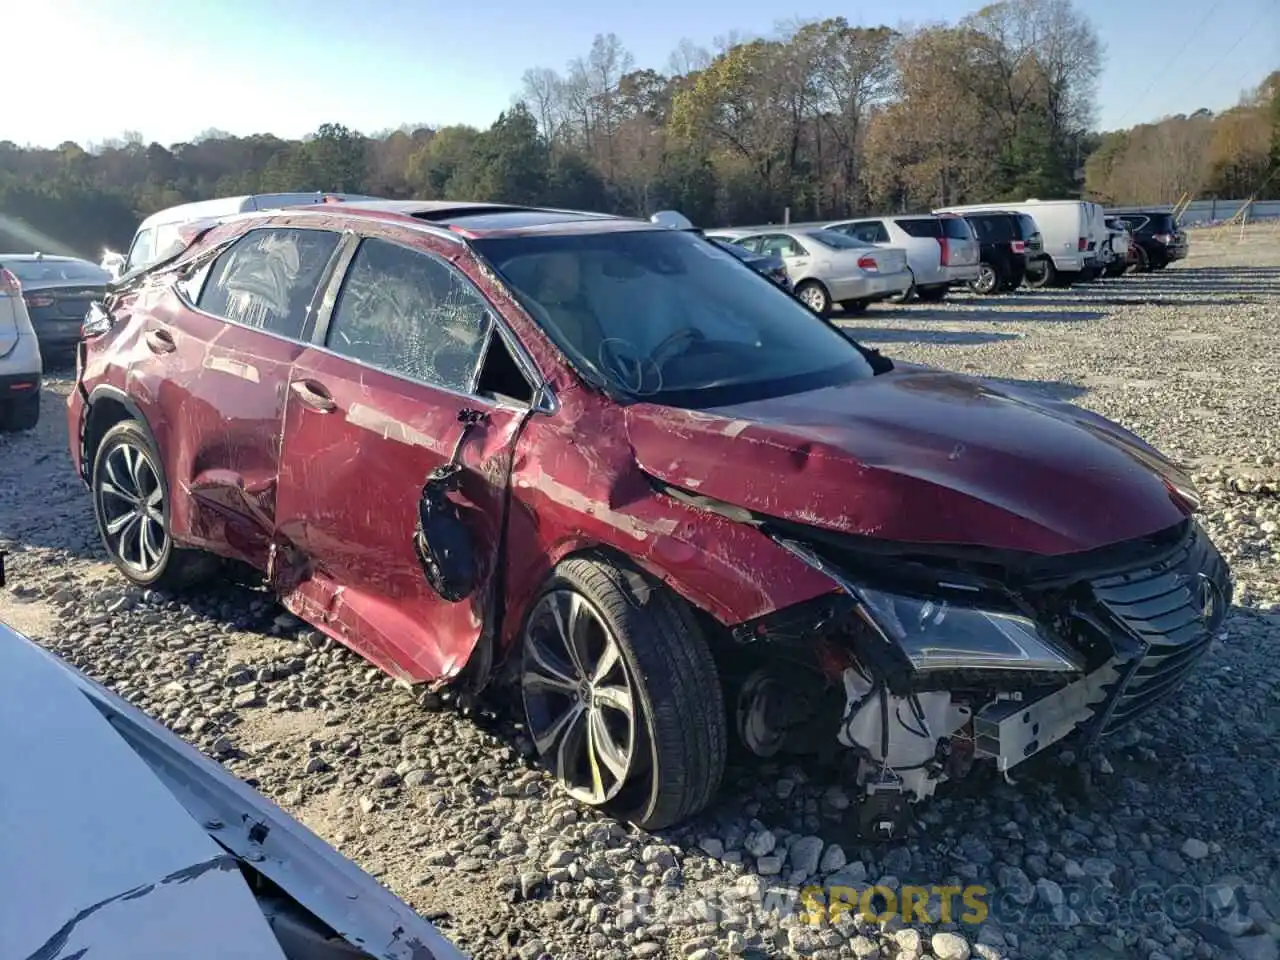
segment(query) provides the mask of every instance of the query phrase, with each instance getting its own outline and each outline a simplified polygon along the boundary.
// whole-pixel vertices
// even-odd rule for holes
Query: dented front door
[[[305,350],[293,367],[284,421],[273,579],[287,606],[393,674],[412,682],[452,677],[463,667],[479,639],[490,608],[493,572],[496,568],[513,441],[525,412],[472,394],[493,320],[486,302],[468,281],[442,258],[385,239],[363,239],[319,333],[325,345]],[[457,449],[458,489],[451,495],[476,562],[475,589],[457,601],[446,600],[429,585],[415,543],[421,493],[429,475],[452,460]],[[465,419],[477,420],[459,446]]]

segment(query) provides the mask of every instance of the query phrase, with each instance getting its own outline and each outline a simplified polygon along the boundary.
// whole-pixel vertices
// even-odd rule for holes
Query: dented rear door
[[[410,682],[450,678],[464,666],[482,634],[490,609],[514,438],[527,411],[474,394],[481,360],[493,330],[493,312],[484,297],[446,258],[457,250],[417,234],[363,238],[344,274],[331,286],[332,307],[322,311],[316,346],[303,352],[293,367],[284,420],[278,511],[278,544],[272,579],[288,607],[393,674]],[[415,543],[421,493],[431,473],[451,462],[456,453],[458,489],[450,495],[476,563],[474,589],[455,601],[439,595],[428,582]],[[459,445],[468,418],[477,421]]]
[[[188,494],[174,498],[173,527],[178,539],[266,568],[273,534],[282,422],[290,368],[304,347],[314,300],[342,239],[338,232],[272,225],[248,231],[201,272],[171,287],[151,312],[136,352],[140,361],[130,370],[134,396],[153,402],[158,415],[149,419],[166,454],[169,483]]]

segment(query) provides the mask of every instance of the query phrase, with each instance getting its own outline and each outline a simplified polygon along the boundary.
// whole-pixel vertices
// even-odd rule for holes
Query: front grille
[[[1096,598],[1137,643],[1109,696],[1103,735],[1131,723],[1162,702],[1179,687],[1207,651],[1226,614],[1231,598],[1231,585],[1226,565],[1206,534],[1194,523],[1188,536],[1176,550],[1162,560],[1139,569],[1094,580],[1091,584]]]

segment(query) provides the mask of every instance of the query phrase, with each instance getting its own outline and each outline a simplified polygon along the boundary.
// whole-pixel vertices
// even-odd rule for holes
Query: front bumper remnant
[[[1012,699],[999,700],[978,713],[974,719],[975,757],[995,759],[1001,770],[1006,770],[1066,737],[1097,714],[1100,706],[1106,702],[1110,688],[1120,676],[1114,660],[1081,679],[1030,703]]]

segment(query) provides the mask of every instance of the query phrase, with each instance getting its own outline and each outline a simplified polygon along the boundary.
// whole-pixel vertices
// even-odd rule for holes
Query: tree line
[[[1104,51],[1093,24],[1068,0],[1000,0],[955,23],[906,28],[852,26],[843,18],[783,25],[769,38],[727,35],[707,49],[683,40],[663,71],[639,67],[616,34],[597,35],[589,52],[560,69],[528,69],[510,107],[490,128],[410,126],[370,137],[333,123],[298,141],[262,134],[237,138],[213,129],[189,142],[163,146],[135,134],[88,149],[70,141],[48,150],[0,141],[0,249],[40,249],[88,254],[127,245],[139,218],[164,206],[217,196],[301,190],[357,192],[393,198],[496,200],[640,214],[673,207],[703,226],[779,220],[787,208],[795,220],[914,209],[955,203],[1091,195],[1116,203],[1173,202],[1185,189],[1199,195],[1240,195],[1275,162],[1280,134],[1280,82],[1275,74],[1236,108],[1215,116],[1206,111],[1102,135],[1092,132]]]

